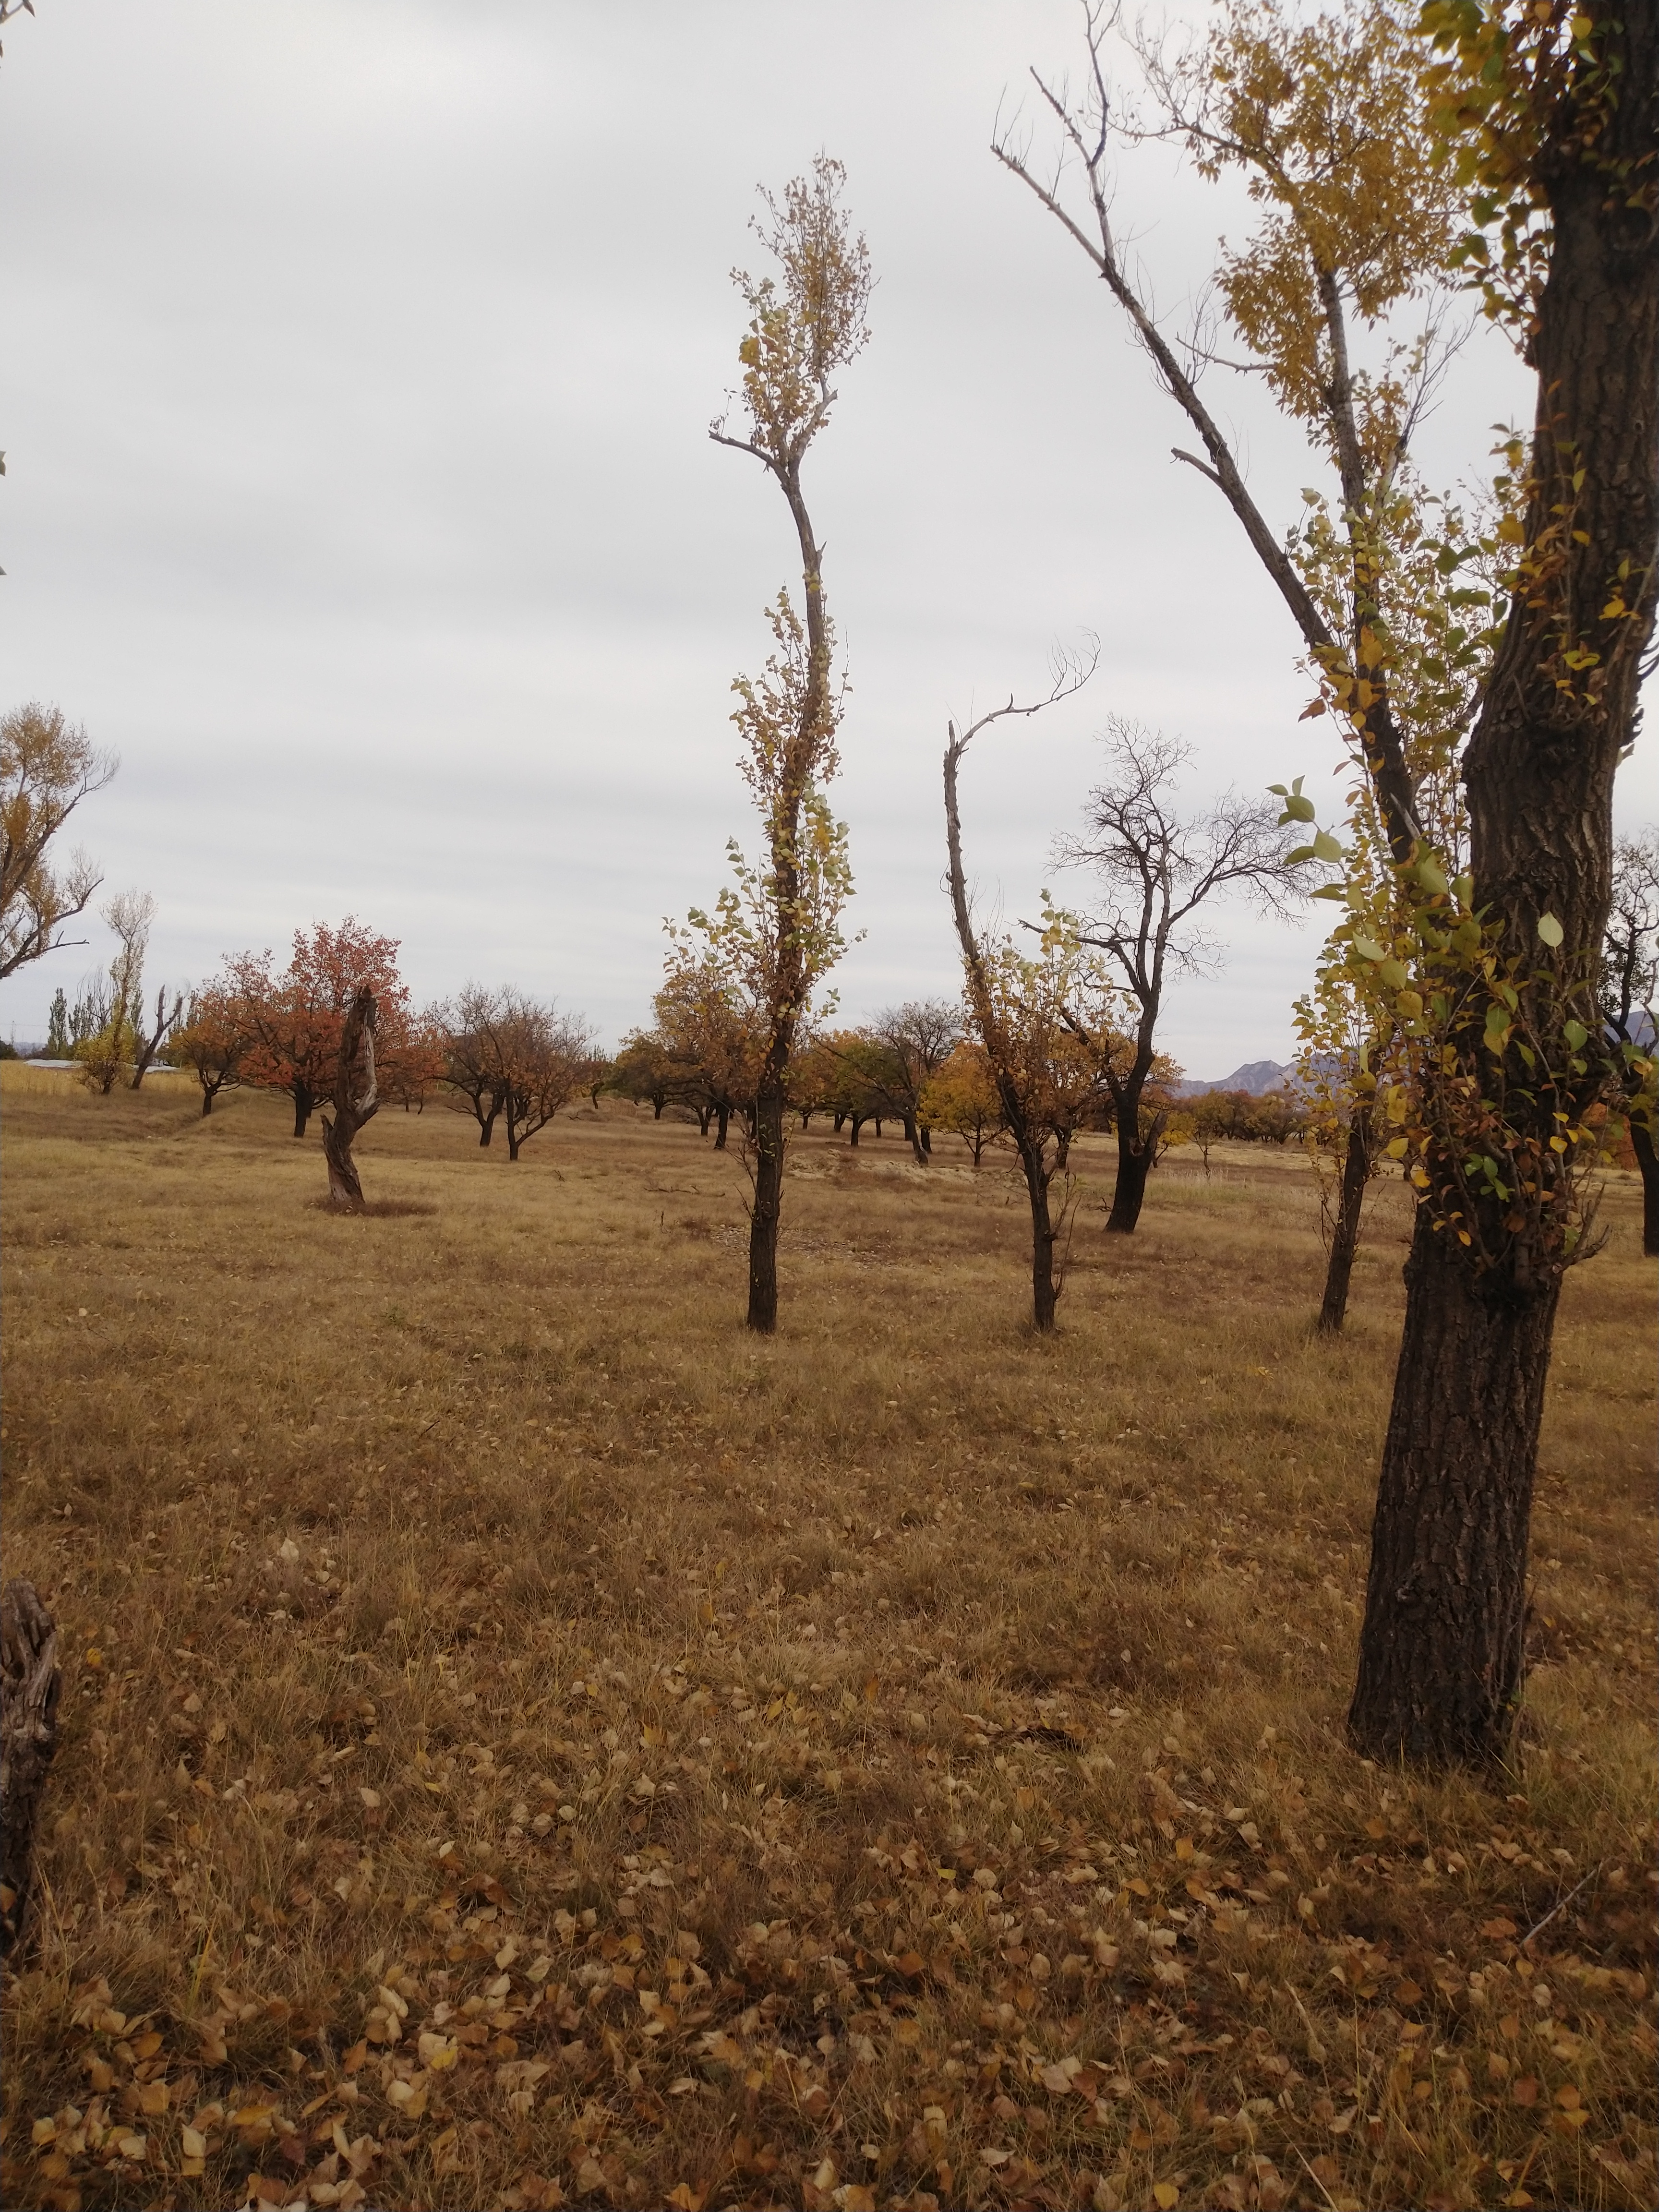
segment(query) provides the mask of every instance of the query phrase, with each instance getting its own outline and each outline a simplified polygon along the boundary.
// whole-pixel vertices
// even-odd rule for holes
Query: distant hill
[[[1265,1060],[1243,1065],[1226,1077],[1214,1081],[1185,1080],[1171,1087],[1177,1097],[1192,1097],[1214,1091],[1243,1091],[1253,1097],[1260,1097],[1285,1087],[1294,1073],[1291,1065]]]

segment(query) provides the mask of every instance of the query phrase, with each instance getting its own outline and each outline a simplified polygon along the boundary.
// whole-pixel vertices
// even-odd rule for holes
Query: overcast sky
[[[1079,52],[1073,0],[41,0],[8,26],[0,76],[0,268],[7,335],[0,398],[0,698],[53,700],[121,757],[120,775],[75,820],[113,889],[145,885],[160,902],[151,976],[201,977],[222,955],[349,912],[396,937],[418,998],[509,979],[589,1015],[609,1040],[648,1016],[668,915],[713,898],[728,834],[752,836],[729,717],[732,675],[764,659],[763,605],[790,574],[793,538],[776,487],[705,434],[733,376],[743,313],[729,283],[760,181],[780,185],[823,148],[842,158],[878,276],[869,352],[849,369],[806,481],[852,684],[837,807],[850,821],[860,943],[838,976],[845,1017],[958,982],[944,896],[939,765],[946,719],[1042,684],[1050,640],[1099,633],[1101,672],[1076,704],[987,740],[963,773],[967,842],[986,904],[1029,915],[1045,882],[1051,838],[1076,822],[1109,711],[1183,734],[1198,750],[1189,796],[1306,775],[1336,803],[1328,725],[1297,720],[1308,695],[1290,622],[1212,486],[1169,458],[1184,429],[1079,252],[987,151],[999,104],[1018,106],[1028,64],[1058,71]],[[1229,910],[1225,973],[1182,985],[1169,1015],[1169,1048],[1199,1077],[1291,1052],[1291,1000],[1310,975],[1319,920],[1287,928]],[[1125,170],[1117,210],[1172,321],[1246,210],[1151,152]],[[1498,419],[1530,416],[1528,385],[1500,339],[1483,331],[1462,360],[1422,450],[1442,481],[1479,465]],[[1239,433],[1255,495],[1279,527],[1318,473],[1251,383],[1214,371],[1211,401]],[[40,1036],[53,988],[75,988],[107,945],[93,935],[0,986],[0,1033]],[[1626,823],[1659,814],[1650,759],[1623,770]]]

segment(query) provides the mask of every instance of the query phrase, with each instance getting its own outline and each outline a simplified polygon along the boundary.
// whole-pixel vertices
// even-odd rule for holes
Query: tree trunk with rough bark
[[[1530,992],[1535,1033],[1554,1039],[1569,1016],[1596,1033],[1594,985],[1612,890],[1613,774],[1633,730],[1640,659],[1653,621],[1659,545],[1659,229],[1638,196],[1609,189],[1606,164],[1650,162],[1659,133],[1659,8],[1584,0],[1589,33],[1537,163],[1553,220],[1551,258],[1532,347],[1540,386],[1526,530],[1537,574],[1511,605],[1465,763],[1474,907],[1505,926],[1504,952],[1540,967],[1539,917],[1559,921],[1561,945]],[[1481,1236],[1507,1257],[1482,1269],[1422,1204],[1407,1272],[1407,1309],[1381,1475],[1350,1736],[1370,1756],[1495,1767],[1507,1758],[1520,1696],[1527,1544],[1539,1429],[1560,1283],[1560,1263],[1528,1236],[1509,1247],[1503,1200],[1482,1200]],[[1511,1042],[1510,1096],[1534,1088],[1537,1143],[1547,1144],[1558,1093],[1521,1062]],[[1584,52],[1612,69],[1620,99],[1586,119],[1579,102],[1596,98]],[[1573,143],[1588,126],[1594,162]]]
[[[343,1028],[333,1095],[333,1119],[323,1115],[324,1148],[327,1164],[331,1204],[342,1210],[362,1211],[364,1204],[361,1182],[351,1156],[356,1137],[378,1109],[373,1041],[377,1008],[373,993],[364,985],[356,993]]]
[[[14,1579],[0,1593],[0,1953],[10,1954],[23,1932],[29,1900],[33,1846],[41,1797],[58,1740],[57,1717],[61,1680],[58,1662],[58,1636],[54,1620],[29,1582]]]
[[[1028,1141],[1020,1145],[1020,1158],[1027,1188],[1032,1229],[1032,1284],[1034,1326],[1040,1333],[1052,1333],[1055,1328],[1059,1286],[1055,1279],[1054,1262],[1055,1236],[1049,1200],[1051,1178],[1046,1162],[1044,1147],[1040,1141],[1034,1145]]]
[[[1374,1529],[1358,1675],[1348,1721],[1354,1740],[1372,1753],[1437,1765],[1489,1765],[1505,1753],[1521,1700],[1528,1534],[1537,1444],[1559,1285],[1553,1282],[1524,1298],[1499,1279],[1476,1277],[1420,1207],[1407,1269],[1408,1316],[1387,1437]]]
[[[787,1033],[775,1043],[764,1065],[757,1097],[753,1141],[753,1183],[747,1325],[759,1333],[775,1332],[778,1311],[777,1245],[781,1218],[785,1147],[786,1082],[791,1038]]]
[[[1118,1136],[1118,1159],[1112,1204],[1106,1226],[1109,1233],[1131,1235],[1136,1229],[1144,1202],[1146,1183],[1153,1161],[1153,1147],[1146,1143],[1137,1145],[1128,1138],[1124,1122],[1120,1116]]]
[[[290,1086],[295,1109],[295,1125],[293,1133],[295,1139],[303,1139],[315,1103],[314,1097],[308,1085],[296,1078]]]
[[[1345,1322],[1352,1266],[1358,1248],[1364,1200],[1372,1169],[1374,1142],[1369,1103],[1361,1101],[1351,1112],[1329,1253],[1323,1298],[1317,1326],[1320,1334],[1340,1334]]]
[[[1641,1177],[1643,1188],[1643,1248],[1645,1256],[1659,1256],[1659,1157],[1650,1129],[1645,1124],[1632,1117],[1628,1125],[1631,1143]]]

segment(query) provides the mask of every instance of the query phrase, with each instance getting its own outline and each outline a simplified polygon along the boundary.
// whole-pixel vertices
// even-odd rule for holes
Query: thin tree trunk
[[[726,1149],[727,1145],[730,1110],[728,1106],[722,1104],[714,1109],[717,1123],[717,1132],[714,1147],[717,1151]]]
[[[1553,1279],[1523,1297],[1494,1278],[1478,1279],[1456,1244],[1420,1206],[1407,1270],[1407,1306],[1373,1533],[1358,1677],[1347,1722],[1354,1741],[1374,1756],[1406,1757],[1439,1765],[1492,1764],[1506,1753],[1521,1698],[1528,1532],[1537,1444],[1559,1285]]]
[[[355,996],[343,1028],[333,1095],[334,1118],[323,1115],[324,1148],[327,1164],[331,1204],[341,1210],[362,1211],[364,1201],[360,1179],[351,1155],[356,1137],[378,1109],[374,1050],[376,1005],[372,991],[362,985]]]
[[[1320,1334],[1339,1334],[1344,1327],[1352,1266],[1359,1243],[1363,1204],[1372,1167],[1374,1142],[1370,1105],[1357,1103],[1351,1112],[1322,1303],[1317,1326]]]
[[[1646,1124],[1632,1116],[1627,1121],[1630,1139],[1643,1182],[1643,1248],[1645,1256],[1659,1256],[1659,1158],[1652,1131]]]
[[[757,1097],[754,1144],[754,1183],[751,1217],[747,1326],[762,1334],[775,1331],[778,1304],[777,1249],[781,1218],[785,1141],[784,1077],[791,1040],[787,1034],[769,1056]]]
[[[1052,1333],[1055,1329],[1057,1303],[1060,1293],[1054,1270],[1054,1231],[1049,1202],[1051,1179],[1042,1144],[1026,1144],[1020,1146],[1021,1163],[1027,1187],[1032,1231],[1032,1281],[1034,1326],[1041,1333]]]
[[[860,1142],[860,1132],[865,1118],[855,1114],[850,1116],[850,1132],[849,1143],[851,1147],[856,1148]]]
[[[41,1796],[57,1744],[57,1713],[61,1682],[58,1662],[58,1630],[29,1582],[14,1579],[0,1593],[0,1954],[10,1954],[22,1931],[29,1900],[33,1844]]]
[[[915,1164],[924,1168],[928,1163],[916,1121],[913,1116],[907,1116],[904,1121],[904,1133],[912,1150]]]
[[[295,1120],[294,1136],[297,1139],[303,1138],[315,1101],[308,1085],[297,1079],[291,1086],[295,1107]]]

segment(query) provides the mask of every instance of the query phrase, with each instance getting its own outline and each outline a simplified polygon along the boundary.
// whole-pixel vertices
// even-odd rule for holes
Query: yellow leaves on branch
[[[1204,174],[1243,167],[1251,198],[1268,212],[1252,241],[1223,260],[1219,284],[1232,319],[1289,411],[1322,432],[1328,418],[1330,363],[1324,349],[1321,279],[1335,279],[1367,325],[1422,289],[1426,272],[1445,269],[1455,240],[1462,195],[1445,167],[1431,124],[1421,44],[1408,11],[1385,0],[1308,21],[1277,0],[1232,6],[1206,42],[1153,82]]]

